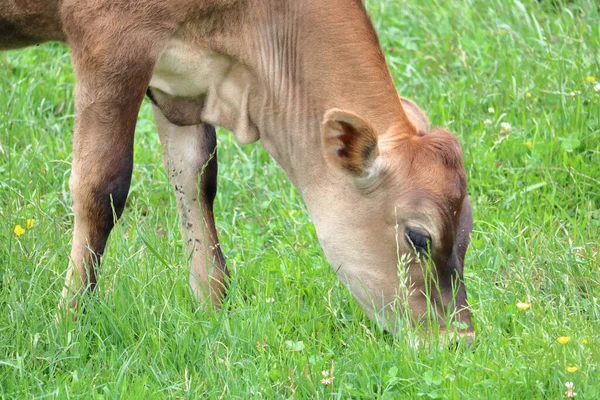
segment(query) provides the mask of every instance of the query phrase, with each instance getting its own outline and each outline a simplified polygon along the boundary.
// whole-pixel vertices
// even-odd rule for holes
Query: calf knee
[[[91,236],[96,233],[102,236],[108,234],[114,225],[115,220],[120,217],[124,209],[127,198],[131,177],[131,167],[128,172],[117,174],[88,174],[82,176],[74,171],[70,180],[70,186],[73,202],[73,207],[76,219],[83,221],[89,226]]]

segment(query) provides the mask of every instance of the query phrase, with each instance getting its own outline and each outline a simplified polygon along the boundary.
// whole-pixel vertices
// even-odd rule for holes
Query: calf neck
[[[24,9],[11,3],[0,7],[0,20],[13,30],[0,29],[0,45],[7,48],[49,40],[65,40],[71,45],[77,82],[74,156],[71,186],[74,200],[75,224],[71,267],[63,295],[71,305],[81,289],[95,284],[95,269],[113,224],[112,206],[119,215],[123,209],[131,177],[133,132],[139,107],[146,90],[154,105],[155,120],[165,152],[165,164],[175,190],[185,240],[192,255],[190,282],[197,297],[218,305],[226,291],[228,273],[219,246],[211,207],[216,189],[217,165],[213,124],[231,130],[241,144],[257,141],[277,160],[304,198],[328,262],[369,316],[396,330],[399,315],[406,315],[417,323],[434,321],[444,330],[448,320],[462,321],[465,333],[473,332],[461,274],[472,221],[459,142],[446,129],[430,129],[427,117],[413,102],[398,97],[374,29],[360,0],[305,1],[151,0],[140,2],[87,0],[54,2],[30,1],[28,15],[37,15],[48,31],[30,28]]]

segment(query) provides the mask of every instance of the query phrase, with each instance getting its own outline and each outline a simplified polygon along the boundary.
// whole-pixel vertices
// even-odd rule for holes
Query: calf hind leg
[[[181,219],[183,237],[187,250],[191,255],[190,275],[189,279],[193,293],[200,302],[210,301],[216,308],[220,306],[227,291],[228,271],[219,244],[213,214],[213,202],[216,194],[217,182],[216,135],[214,127],[209,125],[177,126],[168,121],[158,107],[154,106],[153,110],[156,124],[164,152],[164,164],[174,190]]]

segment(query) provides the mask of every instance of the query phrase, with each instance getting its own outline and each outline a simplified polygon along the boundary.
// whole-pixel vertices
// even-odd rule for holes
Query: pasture
[[[404,336],[394,339],[369,320],[338,280],[324,258],[300,196],[259,143],[241,147],[229,132],[219,131],[219,185],[215,213],[222,246],[233,276],[227,313],[198,310],[189,289],[186,262],[173,193],[162,164],[161,151],[147,99],[137,124],[133,180],[126,210],[110,237],[96,295],[86,300],[87,313],[77,321],[53,322],[68,262],[73,220],[68,189],[73,119],[73,76],[67,47],[56,43],[0,54],[0,398],[333,398],[556,399],[565,396],[567,382],[572,382],[578,399],[600,399],[600,58],[600,8],[595,0],[434,1],[374,0],[367,4],[400,95],[414,99],[429,115],[433,124],[450,128],[462,143],[475,219],[474,231],[465,266],[465,279],[477,340],[472,348],[409,347]]]

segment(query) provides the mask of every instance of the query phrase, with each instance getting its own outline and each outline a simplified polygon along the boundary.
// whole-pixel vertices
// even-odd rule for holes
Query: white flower
[[[574,383],[572,382],[566,382],[565,385],[566,389],[567,389],[565,393],[565,398],[574,398],[577,394],[578,393],[574,392]]]
[[[494,108],[490,107],[489,109],[488,107],[488,113],[492,114],[496,113],[495,112]]]
[[[322,373],[323,379],[320,380],[321,384],[325,386],[332,385],[335,379],[334,375],[335,367],[334,362],[332,359],[331,367],[329,371],[322,371]]]
[[[501,130],[506,132],[511,130],[511,125],[507,122],[502,122],[501,125]]]
[[[267,304],[268,303],[272,303],[276,300],[275,299],[271,297],[269,298],[268,298],[265,300]]]
[[[485,121],[484,119],[484,124],[485,126],[489,126],[494,122],[490,119],[487,119]]]
[[[593,86],[594,91],[599,92],[600,92],[600,83],[596,84],[595,84],[594,88]]]

